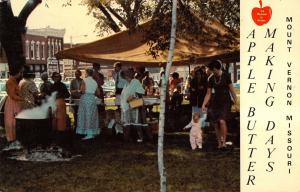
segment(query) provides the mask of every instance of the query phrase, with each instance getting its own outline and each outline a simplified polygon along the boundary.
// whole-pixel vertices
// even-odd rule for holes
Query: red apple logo
[[[259,26],[261,26],[268,23],[270,20],[272,15],[272,11],[271,7],[267,6],[266,7],[262,7],[262,0],[259,1],[260,5],[260,8],[256,7],[252,9],[252,17],[254,22]]]

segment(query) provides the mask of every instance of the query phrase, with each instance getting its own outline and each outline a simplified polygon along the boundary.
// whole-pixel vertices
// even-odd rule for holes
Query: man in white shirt
[[[70,84],[71,102],[75,104],[76,105],[72,106],[73,112],[74,122],[74,126],[76,129],[77,125],[77,119],[78,111],[79,101],[82,94],[81,93],[81,87],[83,80],[81,77],[82,74],[80,70],[76,70],[75,73],[75,79],[72,80]]]
[[[116,62],[115,64],[114,62],[114,72],[113,77],[115,81],[115,92],[116,96],[121,94],[121,93],[123,89],[127,84],[127,81],[126,80],[122,78],[121,74],[122,70],[122,66],[120,62]]]
[[[114,69],[113,76],[115,83],[115,93],[116,97],[115,104],[118,106],[118,110],[115,112],[119,114],[116,116],[120,117],[121,115],[120,105],[121,103],[121,95],[123,88],[127,85],[127,81],[124,79],[123,79],[121,74],[122,72],[122,65],[120,62],[116,62],[115,64],[114,62]],[[119,129],[120,130],[123,130],[121,123],[119,118],[115,118],[117,119],[112,119],[110,123],[112,128],[113,127],[114,127],[117,133]]]

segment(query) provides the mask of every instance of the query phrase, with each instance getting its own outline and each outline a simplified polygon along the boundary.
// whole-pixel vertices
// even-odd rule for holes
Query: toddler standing
[[[197,148],[202,149],[202,132],[201,128],[200,113],[197,112],[193,114],[192,120],[189,124],[184,127],[184,129],[188,129],[191,128],[190,133],[190,143],[193,150],[195,150]]]

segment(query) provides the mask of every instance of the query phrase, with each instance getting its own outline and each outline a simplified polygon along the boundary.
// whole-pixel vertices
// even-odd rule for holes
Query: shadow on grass
[[[87,192],[112,191],[124,192],[131,191],[159,191],[159,178],[157,164],[157,142],[140,144],[134,143],[127,143],[108,137],[101,137],[96,140],[89,142],[75,141],[74,146],[83,156],[70,162],[47,163],[29,162],[19,162],[6,159],[4,155],[0,155],[0,191],[9,192],[13,191],[20,192]],[[210,192],[232,192],[239,191],[239,151],[229,153],[211,152],[192,151],[189,146],[188,133],[179,133],[167,134],[165,138],[165,161],[167,173],[168,191],[181,191],[185,192],[189,191]],[[1,140],[0,147],[3,143]]]

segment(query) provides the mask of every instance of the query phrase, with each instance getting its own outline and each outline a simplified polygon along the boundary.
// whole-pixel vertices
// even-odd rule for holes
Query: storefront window
[[[48,43],[48,58],[51,58],[51,52],[52,54],[51,49],[51,43],[49,38]]]
[[[45,46],[44,42],[42,42],[41,49],[41,55],[40,55],[43,60],[45,59]]]
[[[40,65],[36,65],[35,67],[35,71],[40,71],[41,70],[41,66]]]
[[[33,41],[31,41],[31,44],[30,55],[33,60],[35,59],[35,42]]]
[[[26,52],[26,59],[29,59],[30,57],[30,49],[29,42],[30,41],[26,40],[26,46],[25,44],[26,48],[25,46]]]
[[[39,61],[40,58],[40,42],[38,41],[36,45],[36,56]]]
[[[30,71],[34,71],[34,66],[33,65],[29,65],[29,67]]]

